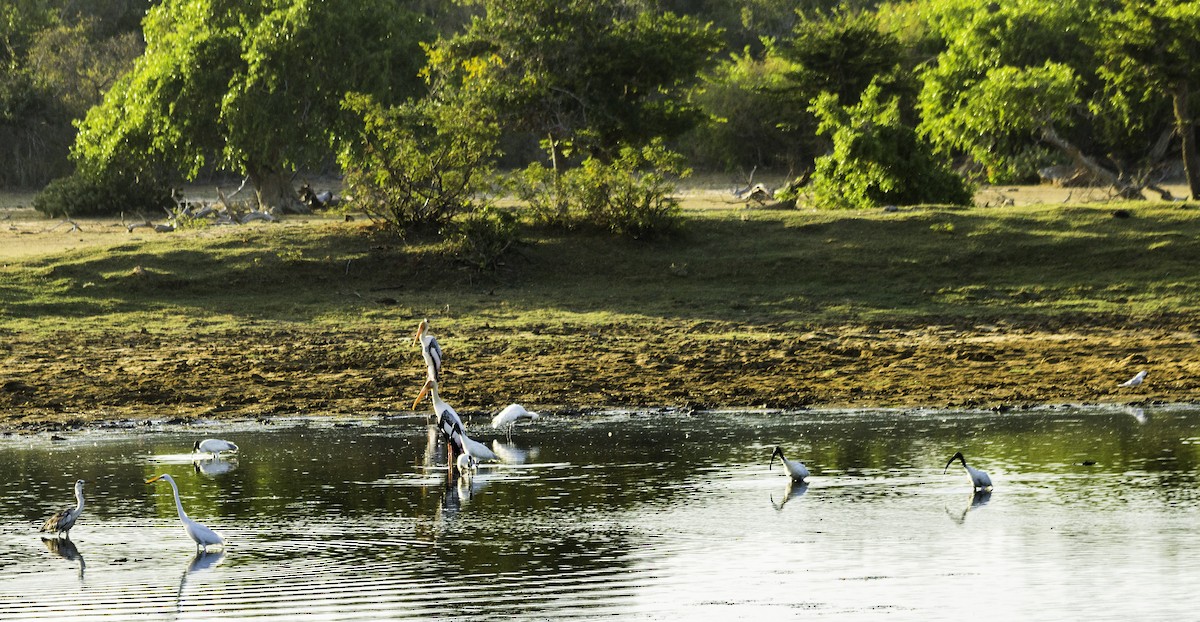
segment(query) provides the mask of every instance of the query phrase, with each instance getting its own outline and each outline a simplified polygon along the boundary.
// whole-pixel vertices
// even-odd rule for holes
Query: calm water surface
[[[511,441],[485,427],[484,415],[467,421],[468,427],[508,458],[505,464],[485,466],[471,484],[446,477],[444,447],[431,443],[423,416],[353,421],[297,420],[268,425],[147,426],[71,434],[65,439],[6,437],[0,445],[0,619],[132,617],[154,620],[312,616],[327,619],[479,619],[499,616],[530,619],[971,619],[1104,620],[1195,619],[1200,613],[1200,412],[1180,408],[1134,410],[1058,409],[1016,414],[880,412],[719,413],[627,412],[544,418],[514,431]],[[199,556],[177,520],[169,485],[142,483],[160,472],[176,477],[187,513],[226,536],[225,552]],[[85,478],[87,506],[68,543],[43,542],[35,528],[54,510],[73,503],[71,485]],[[234,461],[193,463],[188,453],[193,441],[213,435],[235,441],[243,449]],[[813,470],[810,486],[793,486],[767,459],[776,443]],[[993,476],[993,494],[974,496],[962,467],[942,468],[956,449]]]

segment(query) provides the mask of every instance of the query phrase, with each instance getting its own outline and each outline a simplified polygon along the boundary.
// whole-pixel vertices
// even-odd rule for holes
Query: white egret
[[[513,403],[506,407],[498,414],[493,418],[491,424],[494,429],[506,428],[509,435],[516,424],[522,421],[532,421],[539,417],[538,413],[526,410],[522,405]]]
[[[64,508],[45,520],[39,531],[56,534],[63,533],[69,540],[69,532],[81,514],[84,508],[83,488],[85,481],[80,479],[75,482],[74,488],[77,506],[73,508]]]
[[[224,538],[214,531],[206,526],[189,518],[183,508],[177,486],[172,477],[166,473],[145,481],[146,485],[165,479],[171,486],[179,517],[188,535],[197,545],[198,549],[207,551],[209,546],[224,546]]]
[[[460,476],[468,478],[474,475],[477,469],[478,462],[468,453],[461,453],[456,460],[456,465]]]
[[[237,445],[231,442],[220,439],[206,439],[201,441],[196,441],[194,445],[194,453],[199,453],[210,454],[215,456],[224,453],[236,453],[240,450]]]
[[[429,319],[423,319],[419,324],[413,339],[421,345],[423,358],[426,365],[428,379],[436,382],[440,381],[440,375],[443,359],[443,354],[436,337],[427,333],[429,326]]]
[[[793,480],[802,482],[810,475],[809,471],[802,462],[789,460],[785,458],[781,447],[776,446],[772,455],[769,469],[773,467],[775,457],[777,456],[783,464]]]
[[[975,490],[986,491],[992,490],[993,486],[989,475],[983,471],[974,468],[968,465],[965,458],[961,452],[957,452],[947,463],[944,472],[945,474],[950,465],[956,460],[960,461],[970,476]]]
[[[1141,385],[1144,381],[1148,372],[1144,370],[1138,372],[1135,376],[1124,382],[1119,384],[1120,387],[1136,387]]]
[[[457,453],[468,453],[477,461],[497,460],[496,454],[485,445],[468,437],[461,419],[455,410],[441,399],[438,393],[438,382],[432,378],[427,380],[420,393],[413,403],[413,410],[417,407],[426,394],[430,395],[437,427],[448,441],[451,450]]]

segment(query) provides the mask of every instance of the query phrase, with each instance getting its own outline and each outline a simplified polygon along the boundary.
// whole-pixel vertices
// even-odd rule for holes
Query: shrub
[[[532,164],[518,175],[515,183],[517,196],[527,202],[536,221],[570,228],[579,227],[595,228],[634,238],[645,238],[671,232],[678,227],[680,220],[679,202],[671,196],[676,190],[676,180],[690,175],[691,171],[683,166],[681,155],[667,149],[659,139],[644,148],[622,147],[617,157],[607,162],[593,156],[583,161],[581,165],[555,177],[554,172],[539,164]]]
[[[125,212],[146,214],[155,213],[174,205],[170,192],[169,184],[163,180],[109,171],[103,172],[80,169],[71,175],[53,180],[33,199],[33,207],[45,216],[61,218],[117,215]]]
[[[497,132],[495,124],[479,111],[465,111],[443,102],[424,100],[386,109],[368,96],[351,94],[345,100],[343,106],[360,116],[361,122],[356,136],[349,140],[339,156],[339,162],[344,169],[347,192],[354,205],[373,219],[403,230],[415,226],[439,226],[447,224],[455,215],[472,209],[474,196],[489,171],[494,156]]]
[[[920,140],[915,130],[902,122],[897,99],[879,102],[880,89],[873,83],[863,94],[860,104],[847,108],[839,105],[836,96],[826,93],[814,100],[812,109],[821,120],[819,131],[830,135],[834,146],[831,154],[818,158],[812,182],[814,199],[820,207],[852,208],[877,206],[886,204],[907,205],[928,203],[968,205],[972,199],[971,187],[942,161],[936,158],[931,147]]]
[[[516,215],[509,211],[490,206],[485,206],[449,223],[446,233],[450,252],[458,259],[467,265],[480,271],[492,271],[502,265],[504,257],[519,241]]]

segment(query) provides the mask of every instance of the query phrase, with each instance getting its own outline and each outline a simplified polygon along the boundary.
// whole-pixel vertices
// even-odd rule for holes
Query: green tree
[[[340,106],[346,92],[373,94],[385,103],[398,101],[419,91],[420,41],[427,35],[422,18],[387,0],[269,0],[251,3],[216,0],[167,0],[151,9],[144,22],[146,52],[82,123],[74,152],[83,167],[138,169],[166,161],[190,178],[209,167],[246,174],[254,184],[260,204],[269,207],[294,207],[298,203],[289,178],[294,169],[319,164],[331,155],[331,142],[344,134],[353,117]]]
[[[708,120],[686,136],[683,149],[698,166],[716,167],[732,171],[753,166],[789,165],[799,156],[799,140],[784,128],[793,117],[780,103],[778,94],[788,86],[787,76],[795,66],[775,52],[773,42],[768,42],[762,54],[755,54],[748,49],[721,62],[713,70],[702,73],[701,81],[690,94],[690,100],[708,115]]]
[[[1108,94],[1128,125],[1143,125],[1147,120],[1136,113],[1147,103],[1169,101],[1174,123],[1173,130],[1180,142],[1181,158],[1192,198],[1200,198],[1200,157],[1197,152],[1193,94],[1200,81],[1200,2],[1175,0],[1122,0],[1120,9],[1104,20],[1095,44],[1104,63],[1099,73],[1108,83]]]
[[[681,100],[681,93],[720,45],[719,32],[695,19],[643,9],[646,3],[629,0],[482,0],[483,14],[475,18],[463,34],[439,41],[431,53],[431,68],[437,79],[480,94],[481,102],[495,112],[505,129],[527,132],[547,140],[556,171],[567,141],[585,154],[613,156],[619,144],[642,144],[657,136],[676,136],[698,120],[698,114]]]
[[[827,91],[813,102],[812,110],[821,122],[818,131],[830,135],[833,143],[833,152],[817,159],[812,181],[813,195],[818,206],[841,208],[871,207],[886,204],[906,205],[928,203],[969,204],[973,195],[964,180],[948,168],[944,160],[935,155],[931,146],[921,140],[914,129],[903,121],[897,95],[883,101],[881,88],[873,83],[866,89],[857,105],[846,107],[840,105],[836,95]]]
[[[837,9],[800,12],[788,37],[778,41],[766,40],[761,54],[749,51],[729,59],[704,76],[704,84],[692,96],[710,116],[710,123],[697,135],[708,144],[691,148],[711,160],[715,149],[725,149],[725,165],[785,164],[791,168],[810,168],[818,155],[829,150],[829,141],[817,134],[818,121],[809,106],[822,93],[831,92],[843,101],[856,101],[867,86],[875,81],[887,95],[902,95],[901,108],[910,120],[918,88],[909,65],[913,63],[897,37],[883,30],[875,14],[864,10]]]
[[[1156,158],[1153,147],[1160,132],[1152,122],[1138,128],[1119,118],[1105,93],[1094,46],[1107,8],[1102,4],[1080,0],[1050,3],[1022,0],[1001,4],[978,0],[948,0],[927,5],[943,13],[932,20],[946,46],[921,74],[919,131],[949,156],[967,153],[985,178],[996,183],[1034,179],[1040,167],[1066,161],[1117,188],[1126,197],[1141,197],[1139,187]],[[1153,113],[1144,107],[1137,114]]]

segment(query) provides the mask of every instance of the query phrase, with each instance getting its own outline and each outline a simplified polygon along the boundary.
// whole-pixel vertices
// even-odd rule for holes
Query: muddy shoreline
[[[466,415],[492,413],[512,401],[555,413],[612,407],[747,408],[889,407],[1010,410],[1053,404],[1122,404],[1193,403],[1200,400],[1200,360],[1195,329],[1170,324],[1130,326],[927,326],[889,327],[857,325],[795,329],[757,325],[749,337],[731,338],[729,327],[681,321],[642,335],[634,326],[481,330],[442,339],[448,356],[442,396]],[[0,431],[66,430],[117,421],[235,419],[306,415],[355,416],[410,413],[424,375],[419,350],[405,330],[251,329],[181,336],[142,331],[125,334],[62,333],[40,338],[8,335],[0,347]],[[1117,385],[1143,368],[1150,374],[1141,387],[1123,388]]]

